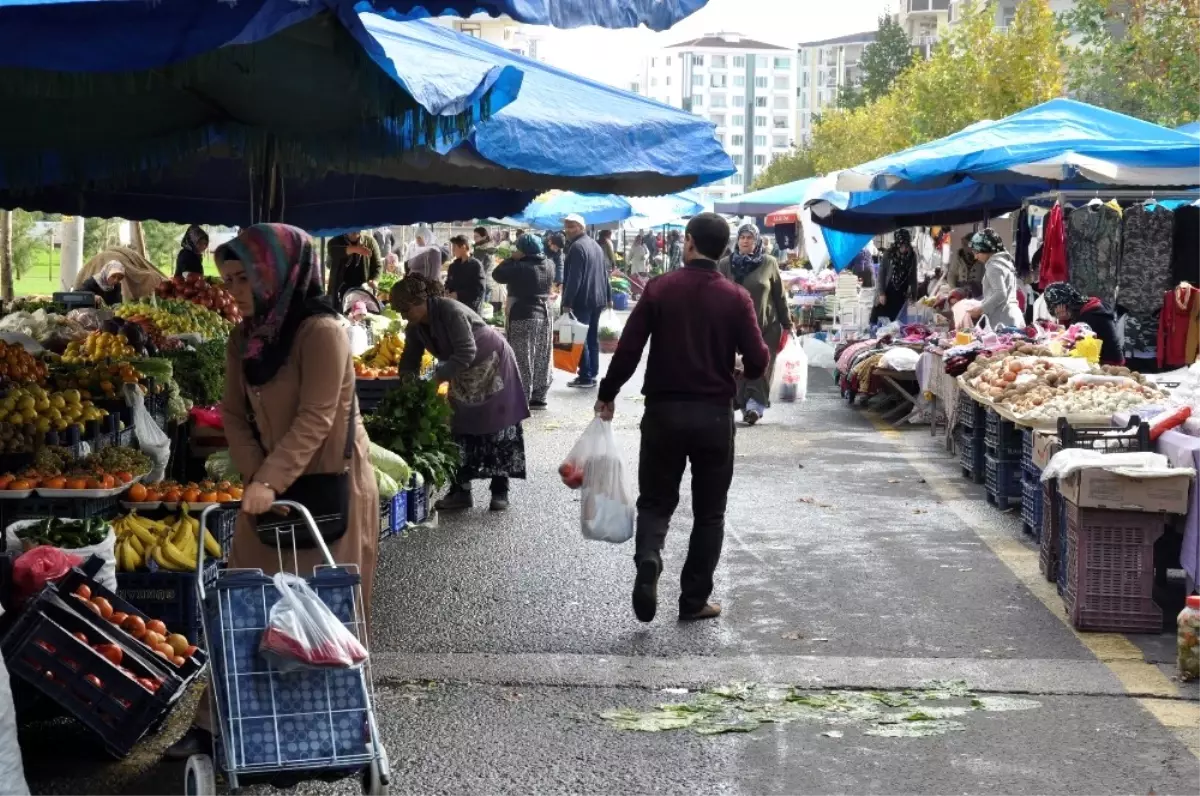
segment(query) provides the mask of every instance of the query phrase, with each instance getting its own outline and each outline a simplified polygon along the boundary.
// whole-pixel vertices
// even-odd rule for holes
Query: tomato
[[[145,622],[142,618],[135,615],[129,615],[122,624],[123,629],[135,638],[140,640],[145,636],[146,630]]]
[[[47,652],[52,654],[56,653],[56,648],[52,645],[47,642],[42,640],[35,641],[35,644]]]
[[[56,679],[54,673],[50,670],[45,670],[43,673],[45,678],[50,681],[55,681]]]
[[[64,658],[60,661],[69,668],[73,670],[77,670],[79,668],[78,664],[74,659]]]
[[[167,629],[164,623],[157,619],[151,619],[146,622],[146,628],[147,632],[153,632],[158,634],[165,639],[167,633]]]
[[[118,646],[114,644],[99,644],[94,649],[116,666],[120,666],[123,660],[123,650]]]
[[[101,607],[94,602],[86,600],[82,603],[86,606],[91,610],[98,615],[103,616],[101,609]]]
[[[85,675],[85,680],[95,686],[96,688],[101,689],[103,688],[103,683],[98,676],[93,674]]]
[[[128,617],[127,613],[115,611],[109,619],[110,622],[118,626],[122,625]]]
[[[114,612],[112,605],[106,598],[98,596],[97,597],[93,597],[91,601],[99,610],[100,615],[106,620],[111,618]]]
[[[151,678],[143,677],[136,677],[135,680],[138,684],[148,691],[153,693],[157,690],[155,682]]]
[[[76,632],[71,635],[77,639],[85,644],[90,644],[89,640],[85,634],[81,632]]]
[[[173,664],[178,667],[182,667],[186,663],[186,659],[181,656],[175,656],[170,659]]]
[[[194,645],[189,645],[185,652],[185,657],[191,658],[198,651],[198,647]]]
[[[81,584],[75,588],[73,593],[78,596],[84,599],[90,599],[92,595],[90,587],[86,584]]]

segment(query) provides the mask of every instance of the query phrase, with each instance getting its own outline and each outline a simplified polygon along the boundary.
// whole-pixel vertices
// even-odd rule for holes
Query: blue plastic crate
[[[218,577],[204,602],[210,628],[219,628],[211,642],[212,680],[220,707],[222,740],[216,750],[224,768],[246,773],[293,769],[316,770],[342,770],[364,766],[372,758],[368,725],[369,698],[364,668],[278,672],[259,653],[259,645],[272,607],[280,597],[271,579],[257,573],[241,571]],[[359,577],[348,569],[319,570],[309,581],[320,598],[343,623],[361,639],[360,620],[355,604]]]
[[[425,522],[429,516],[429,503],[430,489],[427,481],[420,486],[416,485],[415,475],[412,484],[407,491],[407,518],[409,523],[416,524]]]
[[[159,570],[154,572],[121,572],[117,574],[117,594],[140,609],[148,617],[162,621],[171,633],[181,633],[198,646],[203,635],[195,572],[173,572]],[[206,586],[215,578],[217,568],[222,565],[215,561],[208,560],[204,575]]]
[[[987,500],[1001,510],[1007,510],[1022,499],[1022,476],[1018,459],[999,459],[990,454],[985,454],[985,488]]]
[[[380,540],[401,533],[406,527],[408,523],[408,490],[402,490],[391,498],[381,499]]]
[[[1022,431],[1022,446],[1021,465],[1023,470],[1028,474],[1033,474],[1040,475],[1040,469],[1035,466],[1033,462],[1034,438],[1035,431],[1027,429]]]
[[[985,428],[985,445],[997,458],[1021,460],[1023,441],[1021,430],[1016,425],[1000,416],[994,409],[988,409],[986,413]]]
[[[1041,538],[1043,519],[1043,487],[1040,480],[1031,478],[1027,475],[1023,481],[1022,492],[1022,509],[1023,531],[1040,542]]]
[[[959,460],[963,476],[977,483],[984,483],[984,447],[981,439],[973,437],[971,434],[960,432],[957,442],[959,453]]]
[[[982,437],[985,431],[985,422],[986,412],[985,407],[974,400],[964,391],[960,391],[958,399],[957,416],[957,425],[962,428],[973,432],[973,436]]]

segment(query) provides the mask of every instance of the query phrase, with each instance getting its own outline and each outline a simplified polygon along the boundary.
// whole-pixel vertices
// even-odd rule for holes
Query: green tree
[[[121,219],[111,219],[85,218],[84,225],[83,260],[86,264],[86,262],[100,252],[119,243],[119,226],[123,223]]]
[[[38,256],[44,254],[48,248],[47,242],[34,238],[33,231],[36,215],[26,211],[18,209],[11,212],[12,222],[12,239],[11,244],[13,277],[19,278],[25,275],[36,263]]]
[[[174,274],[176,256],[180,247],[180,242],[186,229],[186,225],[152,221],[143,221],[142,226],[143,234],[145,239],[148,259],[157,267],[165,273]]]
[[[755,179],[750,190],[757,190],[816,176],[817,172],[812,162],[811,155],[807,149],[795,148],[789,152],[774,159]]]
[[[1080,100],[1170,127],[1200,118],[1200,0],[1077,0],[1072,9],[1062,15],[1062,21],[1079,40],[1080,46],[1072,49],[1066,57],[1067,81],[1071,94]]]
[[[859,101],[850,107],[869,103],[887,94],[898,77],[913,64],[914,58],[913,48],[905,31],[888,13],[879,17],[875,39],[864,48],[860,61],[862,73],[861,90],[850,95]]]

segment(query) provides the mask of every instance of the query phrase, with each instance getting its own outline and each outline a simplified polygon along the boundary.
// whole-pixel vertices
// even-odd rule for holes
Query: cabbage
[[[377,468],[374,471],[378,492],[381,499],[390,499],[400,492],[400,488],[395,479],[390,476],[381,470]]]
[[[240,479],[228,450],[221,450],[210,455],[205,462],[205,471],[212,480],[231,480]]]
[[[372,464],[377,470],[381,470],[392,478],[399,484],[408,484],[412,475],[412,471],[409,465],[399,455],[372,442],[370,446],[370,452],[369,457]]]

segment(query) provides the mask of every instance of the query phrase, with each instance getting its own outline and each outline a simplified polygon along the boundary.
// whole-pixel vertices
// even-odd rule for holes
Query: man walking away
[[[470,244],[464,235],[458,235],[450,238],[451,250],[454,259],[449,266],[444,286],[448,295],[471,308],[476,314],[480,313],[485,291],[485,278],[483,266],[478,259],[472,257]]]
[[[661,554],[671,517],[679,502],[679,488],[686,464],[691,463],[694,522],[682,575],[679,614],[681,621],[719,617],[720,606],[709,601],[723,542],[725,512],[734,463],[734,409],[736,361],[741,354],[745,378],[760,378],[770,359],[747,291],[721,276],[716,263],[729,240],[728,222],[714,213],[703,213],[689,220],[683,245],[684,268],[650,280],[626,323],[607,374],[600,386],[595,411],[603,419],[611,419],[617,394],[636,369],[648,340],[650,349],[644,380],[645,411],[641,423],[633,609],[639,621],[650,622],[657,611],[657,583],[662,567]]]
[[[605,255],[599,244],[584,233],[584,218],[573,214],[566,217],[564,227],[571,242],[566,256],[565,275],[561,309],[563,313],[571,312],[578,321],[588,326],[586,343],[576,379],[568,383],[571,388],[594,388],[599,372],[599,354],[598,325],[602,310],[610,304],[609,272]]]

